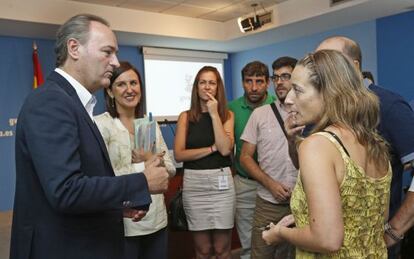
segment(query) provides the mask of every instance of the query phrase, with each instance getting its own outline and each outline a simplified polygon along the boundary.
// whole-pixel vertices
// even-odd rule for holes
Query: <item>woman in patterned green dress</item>
[[[270,223],[270,229],[263,232],[263,237],[267,243],[277,244],[286,241],[296,245],[296,258],[387,258],[387,252],[383,236],[384,230],[383,226],[387,218],[391,176],[387,144],[375,131],[379,121],[379,103],[377,97],[364,87],[361,76],[352,61],[339,52],[332,50],[321,50],[307,56],[299,62],[292,74],[292,89],[285,100],[291,107],[291,113],[297,125],[314,125],[312,134],[299,143],[298,152],[299,156],[300,174],[291,199],[291,207],[293,215],[283,219],[276,225]],[[294,221],[297,226],[288,228]]]

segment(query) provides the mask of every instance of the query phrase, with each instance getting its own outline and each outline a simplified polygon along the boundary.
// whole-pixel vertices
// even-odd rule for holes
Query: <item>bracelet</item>
[[[217,149],[215,145],[216,144],[214,144],[210,146],[210,150],[212,154],[213,153],[217,151]]]
[[[395,231],[389,223],[390,222],[387,222],[384,227],[385,233],[389,235],[394,241],[398,242],[402,240],[403,240],[404,236],[405,235],[400,235],[395,232]]]

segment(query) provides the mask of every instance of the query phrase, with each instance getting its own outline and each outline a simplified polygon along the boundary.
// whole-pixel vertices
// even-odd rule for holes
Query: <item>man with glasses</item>
[[[296,64],[297,59],[289,57],[281,57],[273,62],[272,67],[273,71],[273,75],[271,78],[273,82],[276,94],[281,104],[283,104],[286,97],[291,87],[290,82],[291,74]]]
[[[236,148],[236,155],[234,163],[234,167],[236,171],[236,175],[234,180],[236,195],[236,226],[242,248],[240,254],[241,259],[250,259],[250,254],[252,222],[255,205],[257,183],[246,171],[241,165],[239,161],[242,144],[240,137],[250,116],[255,108],[267,104],[274,102],[275,97],[267,93],[267,89],[269,84],[269,74],[268,67],[260,61],[254,61],[249,63],[243,68],[241,73],[244,92],[243,96],[229,103],[229,109],[233,111],[235,119],[234,124],[234,129]]]
[[[277,222],[282,218],[290,213],[290,209],[289,204],[291,192],[296,182],[297,171],[290,158],[288,152],[288,144],[287,139],[273,109],[277,110],[283,119],[287,118],[288,113],[284,104],[285,98],[291,87],[290,82],[291,73],[296,64],[297,60],[290,57],[281,57],[272,64],[273,72],[272,80],[274,84],[274,88],[278,99],[274,102],[274,106],[269,105],[265,105],[254,110],[247,123],[241,138],[244,142],[242,148],[240,158],[241,165],[245,168],[249,175],[259,183],[257,188],[256,203],[253,219],[251,253],[252,258],[268,259],[279,258],[293,258],[294,250],[292,246],[285,244],[279,246],[267,245],[262,238],[262,228],[266,226],[271,222]],[[254,159],[257,151],[257,161]]]

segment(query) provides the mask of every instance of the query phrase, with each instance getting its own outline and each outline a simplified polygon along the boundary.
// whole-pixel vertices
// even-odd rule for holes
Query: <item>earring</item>
[[[115,99],[113,96],[111,99],[111,105],[114,109],[115,107]]]

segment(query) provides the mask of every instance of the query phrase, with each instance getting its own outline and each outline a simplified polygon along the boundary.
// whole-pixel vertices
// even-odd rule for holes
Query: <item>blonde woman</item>
[[[293,216],[288,216],[275,225],[270,223],[270,229],[263,232],[263,237],[266,242],[276,244],[282,241],[288,241],[297,247],[296,258],[387,258],[387,252],[383,236],[385,223],[387,218],[391,176],[387,145],[375,130],[379,120],[379,106],[377,97],[365,88],[359,73],[351,62],[342,53],[332,50],[321,50],[307,56],[298,63],[292,74],[292,89],[285,100],[290,106],[296,125],[314,124],[313,134],[303,140],[299,145],[300,176],[292,194],[291,205]],[[297,227],[289,227],[294,221]]]

